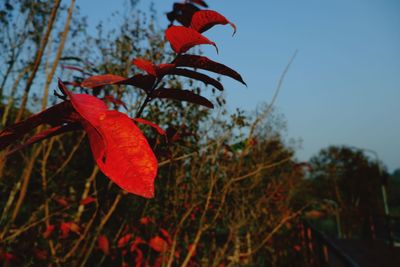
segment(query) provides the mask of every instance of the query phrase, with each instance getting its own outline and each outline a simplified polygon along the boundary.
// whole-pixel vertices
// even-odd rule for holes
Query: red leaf
[[[55,226],[50,224],[50,225],[47,226],[45,232],[43,234],[43,238],[45,238],[45,239],[49,238],[54,231],[55,230]]]
[[[140,118],[134,118],[133,121],[135,121],[135,122],[148,125],[155,129],[160,135],[166,135],[166,133],[161,127],[154,123],[144,119]]]
[[[148,198],[154,197],[154,182],[157,172],[157,160],[146,139],[138,127],[133,123],[129,117],[124,114],[117,111],[108,110],[104,102],[95,97],[84,94],[72,94],[66,89],[60,80],[59,85],[61,90],[68,95],[74,108],[82,117],[80,121],[88,135],[89,141],[94,158],[101,171],[120,187],[128,192]]]
[[[167,242],[162,238],[158,236],[154,236],[149,242],[149,246],[154,250],[161,253],[161,252],[165,252],[168,251],[168,247],[169,247]]]
[[[185,101],[196,104],[205,106],[209,108],[213,108],[214,107],[212,103],[207,99],[199,95],[192,92],[193,91],[179,89],[175,89],[167,88],[169,89],[161,88],[153,91],[152,96],[152,97],[159,98],[165,98],[183,101]]]
[[[70,232],[75,232],[73,233],[79,234],[80,230],[80,228],[76,223],[72,222],[63,222],[65,223],[61,223],[60,226],[61,233],[60,238],[67,238]]]
[[[143,217],[139,220],[140,224],[144,225],[148,225],[148,224],[153,222],[153,219],[148,217]]]
[[[89,134],[89,139],[92,150],[99,168],[114,182],[123,189],[131,193],[150,198],[154,196],[154,182],[157,172],[157,161],[146,139],[138,127],[133,123],[129,117],[116,111],[107,111],[99,126],[95,129],[101,134],[103,146],[97,142],[98,138],[97,134],[93,139],[93,134]]]
[[[166,241],[170,244],[172,244],[172,239],[168,231],[163,228],[160,229],[161,234],[165,237]]]
[[[64,198],[62,197],[58,197],[54,199],[58,204],[64,207],[68,207],[69,205],[68,201]]]
[[[163,75],[170,70],[176,67],[175,66],[174,64],[165,64],[155,65],[151,62],[144,59],[137,58],[139,59],[133,59],[132,63],[140,69],[146,72],[150,75],[154,76],[159,77]]]
[[[121,248],[127,245],[131,239],[133,235],[131,234],[127,234],[125,235],[118,240],[117,245],[118,248]]]
[[[191,25],[192,28],[197,31],[201,33],[207,30],[216,25],[224,25],[229,24],[233,27],[234,31],[233,34],[235,34],[236,30],[236,26],[224,17],[224,16],[217,12],[212,10],[201,10],[194,13],[194,14],[192,18]]]
[[[141,251],[136,247],[141,244],[146,244],[146,243],[142,238],[138,237],[136,237],[134,241],[132,243],[130,249],[131,252],[137,251]]]
[[[82,87],[93,88],[99,87],[101,86],[115,84],[124,80],[126,80],[126,78],[124,77],[111,74],[107,74],[103,75],[100,75],[92,76],[87,79],[84,80],[81,84]]]
[[[212,85],[219,90],[223,91],[222,90],[224,89],[222,84],[218,81],[217,80],[212,78],[205,74],[190,70],[186,69],[176,68],[172,70],[171,70],[166,74],[171,75],[178,75],[182,76],[201,81],[207,85],[207,84],[211,84]]]
[[[173,62],[176,66],[181,67],[186,67],[197,68],[217,73],[223,75],[228,76],[246,85],[241,76],[241,75],[232,69],[220,63],[218,63],[207,58],[208,57],[193,55],[179,55]]]
[[[151,75],[156,76],[157,76],[156,70],[155,69],[153,63],[144,59],[136,58],[138,59],[134,59],[132,62],[135,66]]]
[[[181,26],[172,26],[166,30],[166,38],[170,43],[172,48],[175,52],[180,54],[185,52],[191,48],[197,45],[206,44],[212,45],[218,50],[216,44],[200,34],[196,31],[192,29]]]
[[[99,248],[105,255],[109,255],[110,251],[110,248],[108,238],[104,235],[100,235],[98,238],[98,246]]]
[[[96,198],[90,196],[88,197],[87,197],[80,202],[81,205],[87,205],[91,203],[96,201]]]

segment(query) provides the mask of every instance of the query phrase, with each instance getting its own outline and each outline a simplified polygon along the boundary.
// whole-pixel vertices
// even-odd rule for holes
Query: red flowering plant
[[[132,119],[122,112],[115,110],[109,110],[105,102],[95,96],[87,94],[76,94],[69,91],[60,79],[58,85],[60,92],[55,94],[64,101],[49,108],[22,121],[8,127],[0,133],[0,149],[4,149],[42,124],[47,124],[51,127],[30,137],[25,143],[8,150],[7,156],[29,145],[63,133],[82,129],[86,132],[94,159],[101,171],[115,183],[126,191],[143,197],[150,198],[154,196],[154,180],[157,174],[157,160],[148,142],[135,123],[143,123],[153,126],[160,134],[165,134],[163,130],[155,124],[140,117],[145,107],[154,99],[169,99],[188,102],[209,108],[213,108],[213,103],[206,98],[190,90],[164,87],[163,81],[167,75],[175,75],[194,79],[213,86],[219,90],[223,90],[223,85],[216,79],[196,70],[200,69],[227,76],[245,84],[240,74],[228,67],[203,56],[188,54],[188,50],[198,45],[212,45],[217,48],[216,44],[201,34],[214,26],[220,24],[229,24],[236,30],[236,26],[220,14],[211,10],[198,10],[194,12],[187,12],[188,5],[194,7],[193,3],[202,6],[207,6],[203,1],[190,1],[183,4],[175,4],[173,14],[168,14],[170,19],[182,22],[184,26],[176,26],[172,25],[165,31],[165,36],[176,55],[172,62],[161,64],[156,64],[141,58],[132,59],[132,64],[145,73],[126,77],[110,74],[92,76],[82,81],[79,85],[84,88],[97,89],[107,85],[129,85],[144,91],[146,97],[137,112],[136,118]],[[104,99],[117,105],[123,105],[123,101],[107,95]],[[186,23],[190,19],[190,24]]]

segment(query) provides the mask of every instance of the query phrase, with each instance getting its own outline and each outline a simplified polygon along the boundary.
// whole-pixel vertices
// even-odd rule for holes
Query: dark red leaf
[[[209,108],[213,108],[214,107],[212,103],[207,99],[203,97],[188,90],[159,88],[153,91],[152,96],[152,97],[159,98],[165,98],[183,101],[185,101],[196,104],[205,106]]]
[[[196,31],[192,29],[181,26],[172,26],[166,30],[166,38],[170,43],[172,48],[175,52],[180,54],[184,53],[194,46],[203,44],[207,44],[212,45],[218,50],[216,44],[205,37]]]
[[[68,69],[77,71],[87,75],[91,75],[91,74],[85,71],[81,68],[74,66],[61,65],[61,68],[64,69]]]
[[[88,197],[87,197],[80,202],[81,205],[87,205],[91,203],[96,201],[96,198],[90,196]]]
[[[186,69],[178,68],[176,68],[171,70],[166,74],[171,75],[178,75],[182,76],[201,81],[207,85],[208,84],[209,84],[222,91],[224,88],[222,84],[217,80],[212,78],[205,74],[190,70]]]
[[[232,69],[220,63],[211,60],[206,57],[202,56],[192,55],[180,55],[172,62],[178,67],[186,67],[197,68],[217,73],[223,75],[228,76],[246,85],[241,76],[241,75]]]
[[[104,235],[100,235],[98,238],[98,246],[101,251],[106,255],[109,255],[110,251],[109,241],[107,237]]]
[[[207,8],[209,6],[202,0],[188,0],[191,2],[203,7]]]
[[[8,127],[0,132],[0,151],[4,148],[38,126],[42,124],[48,124],[54,126],[56,126],[68,121],[68,118],[72,118],[74,111],[70,103],[68,102],[63,102],[53,106],[41,112],[30,117],[23,121],[17,123]]]
[[[56,202],[60,205],[64,207],[68,207],[69,205],[69,203],[65,198],[61,197],[57,197],[55,198],[54,199],[55,203]]]
[[[62,125],[53,127],[46,130],[35,135],[27,140],[24,144],[17,146],[11,150],[6,153],[6,156],[9,156],[14,153],[28,146],[41,141],[48,138],[59,135],[63,133],[64,133],[77,130],[82,129],[81,125],[78,123],[69,123],[71,124]]]
[[[191,25],[192,28],[197,31],[201,33],[207,30],[216,25],[224,25],[229,24],[233,27],[234,31],[233,34],[235,34],[236,30],[236,26],[224,17],[224,16],[217,12],[212,10],[201,10],[194,13],[194,14],[192,18]]]
[[[146,91],[146,92],[150,90],[153,86],[157,77],[150,75],[137,74],[132,77],[116,83],[117,84],[131,85],[137,87]]]
[[[168,247],[169,247],[168,243],[162,238],[159,236],[154,236],[149,242],[149,246],[154,250],[161,253],[164,252],[168,251]]]
[[[194,5],[190,3],[176,3],[173,5],[173,9],[171,12],[167,13],[167,18],[170,20],[171,24],[176,20],[184,26],[189,27],[191,22],[192,17],[195,12],[199,10],[199,8]]]
[[[124,80],[126,80],[126,78],[121,76],[110,74],[106,74],[104,75],[100,75],[92,76],[87,79],[84,80],[81,84],[82,87],[92,88],[101,87],[101,86],[115,84]]]
[[[135,121],[135,122],[148,125],[155,129],[160,135],[166,135],[166,133],[161,127],[154,123],[144,119],[140,118],[134,118],[133,121]]]

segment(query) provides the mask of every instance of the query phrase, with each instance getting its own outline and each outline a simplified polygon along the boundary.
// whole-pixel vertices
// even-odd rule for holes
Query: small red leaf
[[[229,24],[233,27],[234,31],[233,34],[235,34],[236,30],[236,26],[224,17],[224,16],[217,12],[212,10],[201,10],[194,13],[194,14],[192,18],[191,25],[192,28],[197,31],[201,33],[207,30],[216,25],[224,25]]]
[[[110,251],[109,241],[107,237],[104,235],[100,235],[98,238],[98,246],[101,251],[106,255],[109,255]]]
[[[168,251],[168,247],[169,247],[167,242],[162,238],[158,236],[154,236],[149,242],[149,246],[154,250],[161,253],[161,252],[165,252]]]
[[[68,69],[77,71],[87,75],[91,75],[91,74],[85,71],[81,68],[74,66],[61,65],[61,68],[64,69]]]
[[[218,81],[217,80],[212,78],[205,74],[190,70],[186,69],[178,68],[174,68],[176,69],[171,70],[166,74],[171,75],[178,75],[182,76],[201,81],[207,85],[208,84],[209,84],[222,91],[224,88],[222,84]]]
[[[121,248],[127,245],[133,236],[132,234],[127,234],[125,235],[118,240],[117,245],[118,248]]]
[[[165,237],[166,241],[170,244],[172,244],[172,239],[168,231],[163,228],[160,229],[161,234]]]
[[[144,119],[140,118],[134,118],[133,121],[135,121],[135,122],[148,125],[155,129],[158,133],[158,134],[162,135],[166,135],[166,133],[161,127],[154,123]]]
[[[88,197],[87,197],[80,202],[81,205],[87,205],[91,203],[96,201],[96,198],[90,196]]]
[[[181,26],[172,26],[166,30],[166,38],[170,43],[172,48],[175,52],[180,54],[185,52],[191,48],[197,45],[206,44],[212,45],[218,50],[216,44],[200,34],[196,31],[192,29]]]
[[[140,224],[144,225],[148,225],[148,224],[153,222],[153,219],[148,217],[143,217],[139,220]]]
[[[80,228],[76,223],[72,222],[65,222],[60,224],[60,229],[61,233],[60,238],[66,238],[68,237],[70,232],[75,232],[73,233],[79,234],[80,230]]]
[[[126,78],[124,77],[111,74],[107,74],[103,75],[100,75],[92,76],[87,79],[84,80],[81,84],[82,87],[92,88],[101,87],[101,86],[115,84],[124,80],[126,80]]]
[[[155,69],[153,63],[144,59],[136,58],[138,59],[134,59],[132,62],[135,66],[151,75],[156,76],[157,76],[156,70]]]
[[[193,55],[179,55],[173,62],[176,66],[181,67],[187,67],[203,69],[209,71],[217,73],[223,75],[228,76],[246,85],[241,76],[241,75],[232,69],[220,63],[218,63],[207,58],[208,57]]]
[[[47,239],[48,238],[49,238],[54,231],[55,230],[55,226],[50,224],[50,225],[47,226],[44,233],[43,234],[43,238]]]
[[[176,67],[175,66],[174,64],[165,64],[155,65],[151,62],[144,59],[137,58],[132,61],[132,63],[140,69],[144,71],[150,75],[158,77],[162,76],[167,72],[172,69]]]
[[[159,98],[165,98],[182,101],[186,101],[192,103],[205,106],[209,108],[213,108],[214,107],[212,103],[207,99],[206,98],[192,92],[193,91],[179,89],[163,88],[153,90],[152,97]]]
[[[68,207],[69,205],[68,201],[64,198],[62,197],[58,197],[54,199],[58,204],[64,207]]]

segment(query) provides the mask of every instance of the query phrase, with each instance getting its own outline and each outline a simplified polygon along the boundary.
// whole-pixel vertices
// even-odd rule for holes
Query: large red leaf
[[[103,155],[99,155],[96,160],[101,170],[120,187],[128,192],[148,198],[154,197],[154,182],[157,172],[157,160],[145,137],[140,130],[132,121],[128,116],[116,111],[107,111],[104,118],[101,119],[101,123],[97,129],[103,138],[106,147]],[[96,135],[95,140],[98,140]]]
[[[214,107],[212,103],[207,99],[206,98],[192,92],[193,91],[179,89],[163,88],[153,90],[152,97],[159,98],[165,98],[177,100],[181,101],[185,101],[196,104],[205,106],[209,108],[213,108]]]
[[[212,85],[219,90],[223,90],[224,88],[222,84],[217,80],[212,78],[205,74],[190,70],[186,69],[178,68],[176,68],[171,70],[166,74],[171,75],[178,75],[182,76],[201,81],[207,85],[208,84]]]
[[[220,63],[213,61],[208,58],[203,56],[193,55],[180,55],[172,62],[178,67],[187,67],[203,69],[209,71],[217,73],[223,75],[228,76],[246,85],[241,76],[241,75],[232,69]]]
[[[70,97],[73,106],[78,113],[82,116],[81,122],[88,135],[89,141],[94,158],[101,171],[120,187],[128,192],[149,198],[154,196],[154,182],[157,172],[157,160],[146,139],[138,127],[132,121],[128,116],[117,111],[108,110],[104,102],[93,96],[82,94],[72,94],[66,89],[60,80],[59,84],[62,91]]]
[[[181,26],[172,26],[166,30],[166,38],[170,43],[173,50],[177,53],[181,54],[187,52],[191,48],[197,45],[206,44],[212,45],[218,50],[216,44],[205,37],[196,31],[192,29]]]
[[[106,85],[115,84],[124,80],[126,80],[126,78],[121,76],[110,74],[106,74],[104,75],[100,75],[92,76],[87,79],[84,80],[81,84],[82,87],[93,88],[100,87]]]
[[[229,24],[233,27],[234,31],[234,35],[236,31],[236,25],[231,22],[224,17],[224,16],[217,12],[212,10],[200,10],[193,14],[191,23],[191,27],[197,31],[201,33],[207,30],[216,25],[224,25]]]

